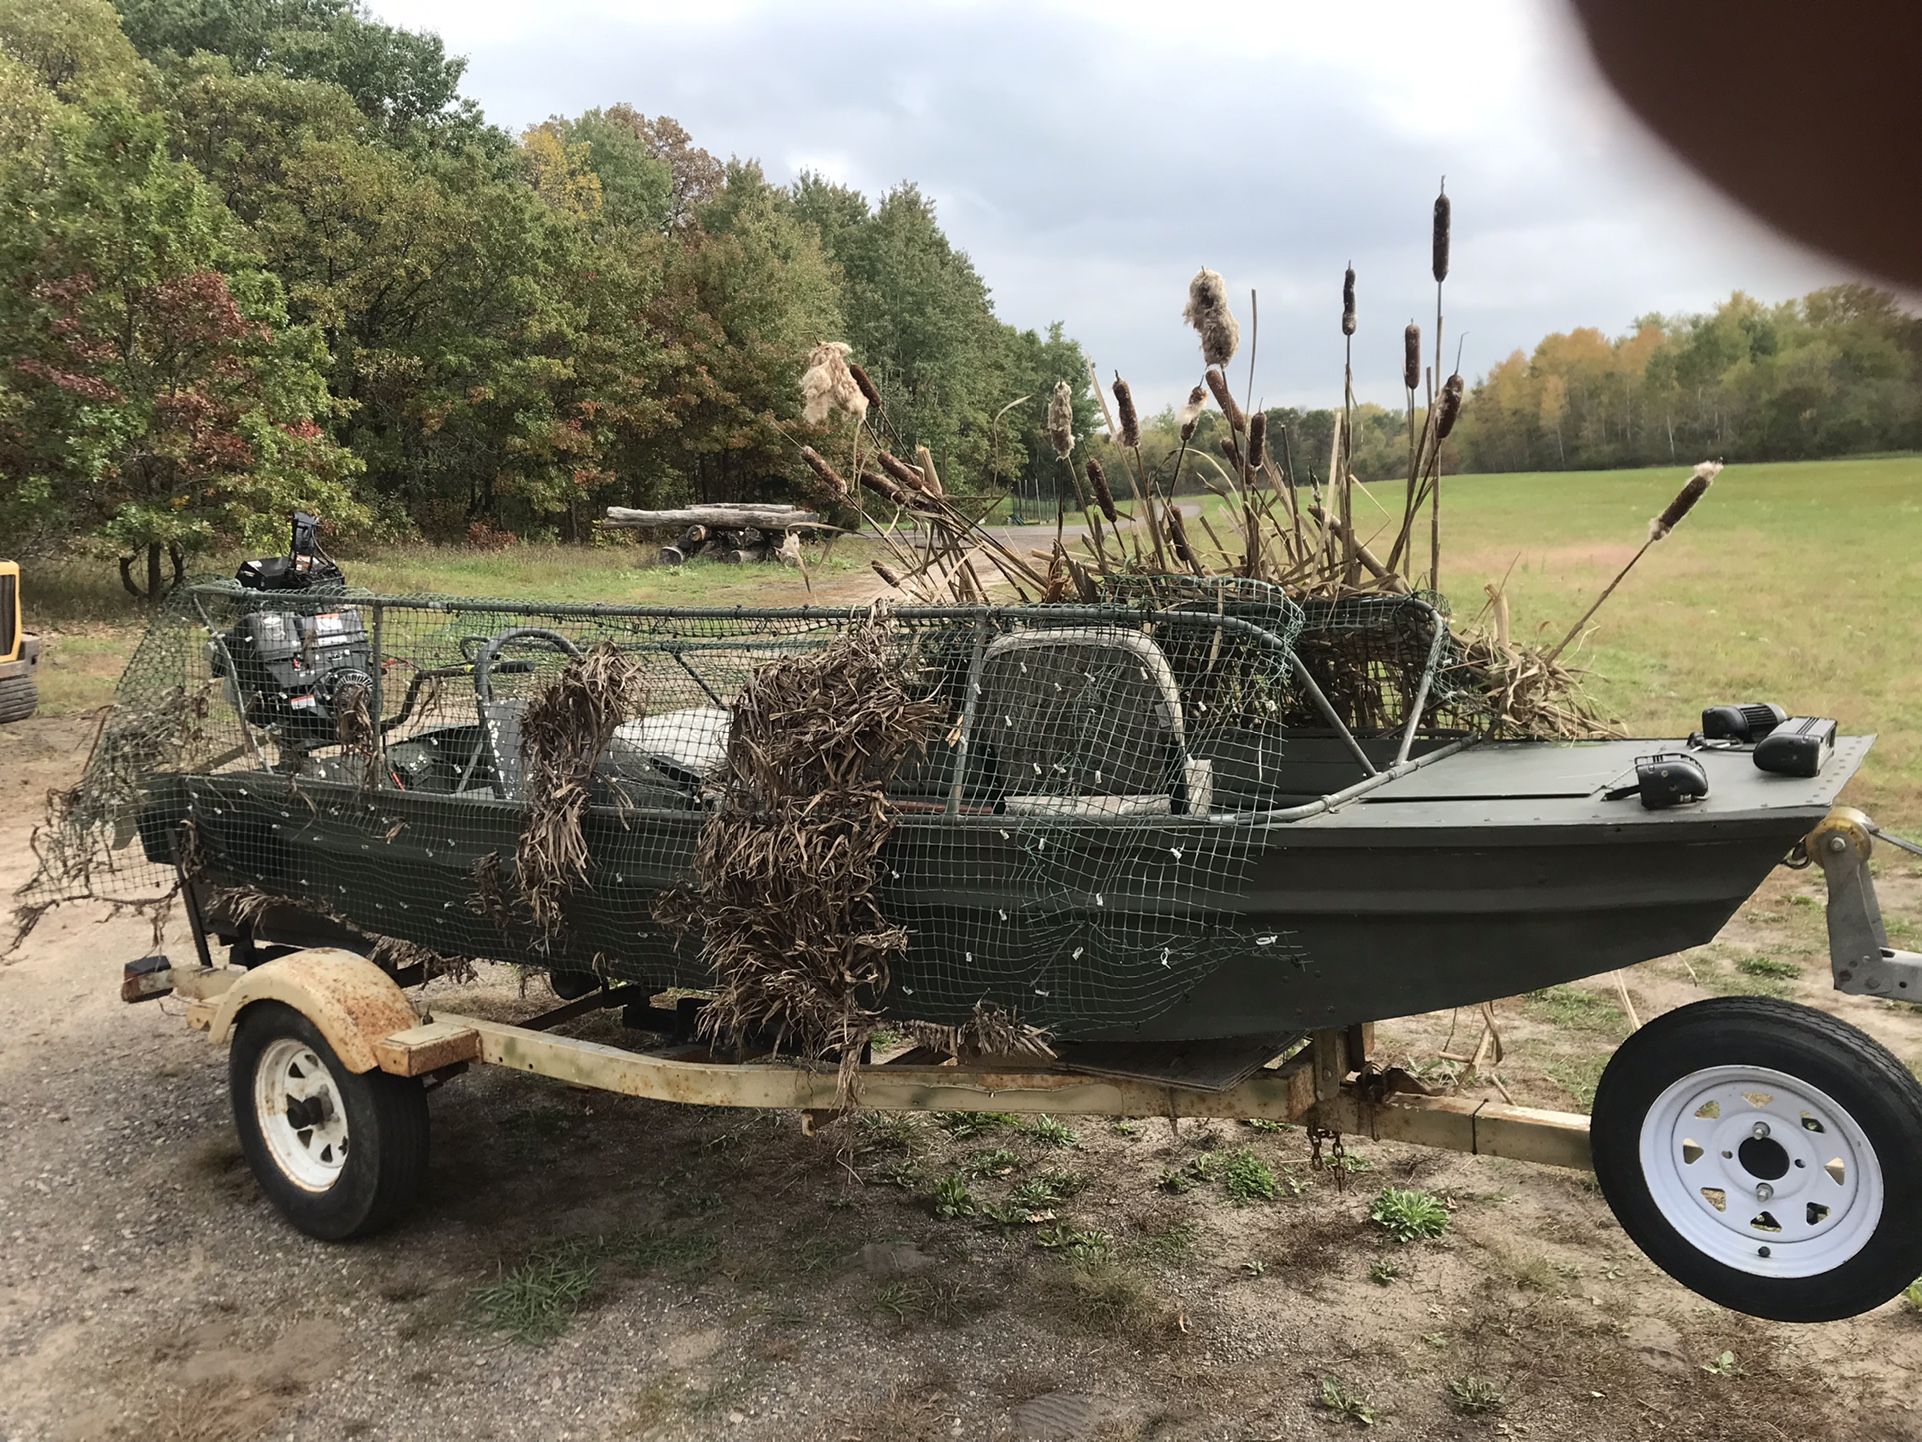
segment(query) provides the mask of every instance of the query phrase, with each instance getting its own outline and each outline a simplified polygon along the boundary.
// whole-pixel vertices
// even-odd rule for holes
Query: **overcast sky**
[[[946,3],[824,4],[687,0],[373,0],[381,19],[440,33],[450,51],[470,57],[465,89],[509,129],[618,102],[677,118],[712,153],[758,158],[776,182],[809,167],[875,196],[906,178],[935,198],[946,233],[975,260],[1003,319],[1030,328],[1061,319],[1107,374],[1119,368],[1154,405],[1185,395],[1201,364],[1181,314],[1187,280],[1204,263],[1224,272],[1243,324],[1245,365],[1248,290],[1260,292],[1259,393],[1270,405],[1340,403],[1340,274],[1351,259],[1359,273],[1358,394],[1399,406],[1401,328],[1412,316],[1431,334],[1435,301],[1428,260],[1430,206],[1442,173],[1455,206],[1447,353],[1464,330],[1469,377],[1548,332],[1590,324],[1616,335],[1642,312],[1703,310],[1736,288],[1775,301],[1846,277],[1834,261],[1800,252],[1730,207],[1649,142],[1591,71],[1557,5],[1539,3],[1295,6],[1215,0],[1199,5]]]

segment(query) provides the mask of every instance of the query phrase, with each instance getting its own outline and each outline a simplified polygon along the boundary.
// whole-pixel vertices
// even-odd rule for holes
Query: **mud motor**
[[[266,593],[307,593],[307,599],[280,607],[265,598],[207,648],[212,673],[225,680],[228,698],[250,726],[271,731],[283,747],[299,752],[342,742],[358,720],[363,728],[374,691],[372,646],[360,608],[345,604],[345,575],[319,543],[316,517],[296,512],[287,555],[246,561],[234,577],[244,589]],[[329,592],[341,595],[343,605],[329,606],[324,599]]]

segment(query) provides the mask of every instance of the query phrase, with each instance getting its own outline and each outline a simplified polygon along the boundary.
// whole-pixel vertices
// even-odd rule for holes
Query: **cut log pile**
[[[608,507],[604,524],[611,527],[662,531],[674,537],[660,548],[660,561],[673,566],[700,555],[734,565],[766,560],[794,566],[800,562],[800,543],[803,535],[817,535],[831,541],[841,530],[822,521],[818,515],[787,504],[760,503],[752,504],[710,504],[660,510]]]

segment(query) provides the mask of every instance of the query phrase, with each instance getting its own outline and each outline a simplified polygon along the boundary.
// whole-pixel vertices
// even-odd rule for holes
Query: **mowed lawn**
[[[1718,701],[1775,700],[1791,712],[1835,716],[1846,731],[1875,731],[1881,737],[1848,798],[1894,825],[1922,826],[1922,456],[1727,467],[1706,497],[1670,537],[1655,545],[1599,612],[1580,657],[1594,695],[1636,735],[1681,736],[1698,727],[1701,707]],[[1442,583],[1458,619],[1472,618],[1485,602],[1484,585],[1506,577],[1513,635],[1558,639],[1646,538],[1648,519],[1661,511],[1689,474],[1681,468],[1447,478],[1443,485]],[[1400,487],[1377,487],[1385,503],[1399,498]]]

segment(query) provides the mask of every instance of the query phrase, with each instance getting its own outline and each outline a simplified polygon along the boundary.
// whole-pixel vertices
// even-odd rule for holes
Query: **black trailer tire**
[[[1655,1263],[1694,1292],[1733,1310],[1779,1321],[1825,1321],[1857,1315],[1892,1299],[1922,1272],[1922,1085],[1887,1049],[1851,1025],[1806,1006],[1764,998],[1717,998],[1662,1015],[1632,1035],[1613,1056],[1598,1085],[1590,1126],[1594,1165],[1602,1190],[1625,1231]]]
[[[353,1073],[344,1066],[315,1025],[291,1007],[275,1002],[256,1002],[242,1010],[229,1054],[229,1081],[237,1132],[244,1155],[265,1194],[295,1227],[318,1240],[338,1241],[371,1234],[394,1222],[419,1191],[428,1160],[428,1112],[421,1080],[378,1072]]]
[[[36,683],[31,673],[0,679],[0,725],[27,719],[36,712],[38,700]]]

